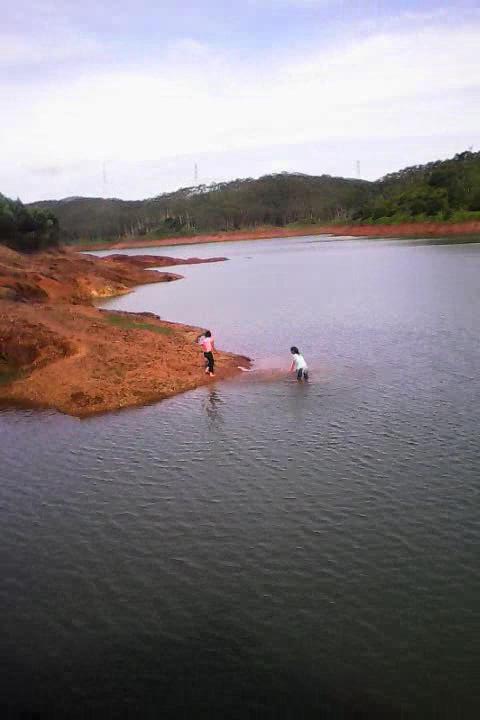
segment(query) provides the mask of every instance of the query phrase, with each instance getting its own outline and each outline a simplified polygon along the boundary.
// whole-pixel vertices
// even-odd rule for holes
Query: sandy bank
[[[143,237],[133,237],[128,239],[95,244],[81,243],[74,247],[79,250],[124,249],[128,248],[155,247],[198,244],[220,242],[305,236],[310,235],[322,235],[368,237],[376,238],[445,237],[480,234],[480,220],[460,223],[434,222],[406,223],[394,225],[309,225],[293,228],[270,227],[247,230],[215,233],[190,236],[177,236],[159,239],[147,239]]]
[[[138,314],[102,311],[91,304],[96,299],[129,292],[135,285],[179,279],[181,275],[152,271],[147,268],[174,264],[176,260],[149,256],[100,259],[71,252],[47,253],[31,256],[20,255],[0,246],[0,403],[18,406],[52,408],[79,417],[151,402],[212,382],[204,373],[202,353],[195,342],[201,329],[164,321],[150,313]],[[246,359],[226,353],[217,352],[217,377],[224,378],[237,373],[238,363],[245,364]],[[202,262],[191,258],[189,262]]]

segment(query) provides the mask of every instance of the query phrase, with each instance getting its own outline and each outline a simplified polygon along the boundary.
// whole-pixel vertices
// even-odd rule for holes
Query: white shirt
[[[307,368],[307,364],[304,358],[301,354],[293,354],[293,362],[296,370],[305,369]]]

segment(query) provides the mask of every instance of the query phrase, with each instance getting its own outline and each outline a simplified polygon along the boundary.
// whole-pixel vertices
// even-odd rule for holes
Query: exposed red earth
[[[78,250],[99,249],[116,249],[169,246],[248,240],[317,235],[350,236],[379,238],[386,237],[443,237],[480,234],[480,221],[470,221],[458,223],[436,222],[421,222],[390,225],[309,225],[292,228],[270,227],[252,230],[223,232],[190,236],[174,237],[158,239],[147,239],[143,237],[133,237],[123,240],[92,244],[82,243],[75,246]]]
[[[182,277],[175,273],[154,271],[147,268],[179,263],[176,259],[155,256],[100,258],[79,254],[70,250],[29,255],[19,254],[0,246],[0,404],[55,409],[77,417],[148,403],[213,382],[204,372],[202,353],[196,342],[202,329],[165,321],[150,313],[139,314],[104,311],[93,306],[95,299],[124,294],[139,284],[172,281]],[[217,351],[217,378],[225,378],[238,373],[238,364],[247,365],[249,359]],[[205,261],[192,259],[180,263]]]

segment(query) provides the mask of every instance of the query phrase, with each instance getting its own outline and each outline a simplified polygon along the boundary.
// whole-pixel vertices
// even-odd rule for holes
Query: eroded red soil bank
[[[360,237],[443,237],[480,234],[480,220],[460,223],[432,222],[406,223],[394,225],[309,225],[293,228],[269,227],[246,231],[236,231],[190,236],[175,237],[158,239],[147,239],[139,237],[133,237],[129,239],[95,244],[95,249],[122,249],[136,247],[154,247],[197,244],[245,240],[265,239],[311,235],[355,236]],[[81,250],[94,249],[91,244],[86,243],[74,246]]]
[[[102,259],[67,251],[28,256],[18,254],[0,246],[0,403],[33,407],[49,407],[79,417],[155,401],[213,381],[204,374],[201,351],[195,341],[201,329],[164,321],[154,315],[102,311],[92,305],[96,299],[126,293],[139,284],[177,280],[181,275],[147,269],[177,263],[176,259],[147,256],[134,258],[126,256]],[[217,352],[217,376],[223,378],[238,372],[237,366],[249,361],[234,355]],[[203,262],[196,259],[185,262]]]

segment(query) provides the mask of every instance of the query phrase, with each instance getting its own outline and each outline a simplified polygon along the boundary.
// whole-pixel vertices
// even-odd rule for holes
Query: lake
[[[139,287],[134,293],[103,303],[106,308],[155,312],[165,318],[211,328],[220,348],[252,356],[256,368],[289,368],[291,344],[298,345],[310,365],[311,382],[298,384],[286,373],[250,373],[149,406],[79,421],[55,412],[0,411],[1,616],[3,625],[0,652],[5,688],[1,702],[10,710],[83,717],[360,718],[478,718],[480,711],[478,672],[480,657],[480,402],[480,244],[444,244],[398,241],[332,240],[314,237],[137,250],[141,253],[204,257],[226,255],[228,262],[180,267],[184,281]]]

